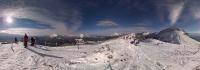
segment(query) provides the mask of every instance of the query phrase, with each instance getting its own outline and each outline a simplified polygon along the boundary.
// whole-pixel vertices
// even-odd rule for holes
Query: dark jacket
[[[27,34],[25,34],[24,39],[23,41],[26,42],[28,42],[28,38]]]

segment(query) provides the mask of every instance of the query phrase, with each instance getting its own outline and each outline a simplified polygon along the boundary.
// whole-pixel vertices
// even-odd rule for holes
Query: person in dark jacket
[[[36,41],[34,37],[31,37],[31,46],[35,46],[35,43]]]
[[[13,42],[17,44],[18,42],[18,40],[15,36],[15,41]]]
[[[28,47],[28,38],[27,34],[25,34],[23,40],[25,48]]]

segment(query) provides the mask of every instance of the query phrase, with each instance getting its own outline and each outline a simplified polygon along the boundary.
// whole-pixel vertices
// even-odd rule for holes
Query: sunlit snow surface
[[[137,46],[130,44],[131,40],[127,40],[119,38],[107,41],[101,44],[93,45],[79,45],[80,49],[77,48],[78,46],[52,47],[39,46],[35,47],[23,48],[22,43],[16,44],[5,44],[0,46],[0,70],[193,70],[197,69],[200,65],[200,57],[199,44],[188,45],[184,44],[181,45],[168,43],[153,39],[148,39],[143,41]]]

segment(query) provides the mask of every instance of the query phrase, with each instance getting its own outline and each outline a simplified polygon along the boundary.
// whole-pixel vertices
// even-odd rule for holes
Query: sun
[[[13,18],[8,16],[8,17],[5,18],[5,21],[8,23],[13,23],[14,19],[13,21]]]

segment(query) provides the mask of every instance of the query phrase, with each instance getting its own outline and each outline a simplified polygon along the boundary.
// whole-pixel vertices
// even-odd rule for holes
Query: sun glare
[[[13,23],[13,18],[11,17],[6,17],[5,21],[8,23]]]

